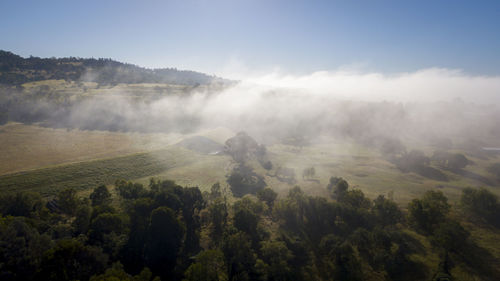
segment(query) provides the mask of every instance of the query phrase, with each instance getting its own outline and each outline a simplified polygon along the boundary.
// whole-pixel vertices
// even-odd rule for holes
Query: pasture
[[[10,123],[0,127],[0,189],[4,191],[25,190],[38,191],[45,195],[52,195],[63,187],[73,187],[80,191],[92,188],[100,184],[112,185],[117,178],[147,183],[151,177],[174,180],[184,186],[197,186],[206,191],[215,183],[220,182],[224,187],[226,178],[236,164],[228,155],[212,155],[200,153],[174,145],[181,140],[198,134],[185,135],[175,134],[148,134],[55,129],[15,123]],[[458,174],[444,170],[448,181],[437,181],[412,172],[403,173],[383,157],[377,150],[343,140],[323,138],[308,146],[298,147],[276,143],[268,146],[268,157],[273,164],[273,169],[268,171],[261,167],[257,161],[252,160],[247,164],[254,168],[256,172],[264,177],[267,184],[281,195],[286,195],[291,187],[298,185],[311,195],[328,196],[325,188],[331,176],[343,177],[348,181],[351,187],[361,189],[368,197],[373,198],[381,194],[391,197],[402,206],[429,189],[442,190],[452,202],[456,202],[463,187],[485,187],[500,195],[494,178],[486,172],[486,167],[497,160],[493,158],[482,159],[466,154],[475,164],[466,167],[467,174]],[[222,127],[197,133],[223,145],[225,139],[232,136],[233,132]],[[283,182],[275,176],[277,167],[285,167],[295,170],[295,182]],[[312,178],[302,178],[302,170],[314,166],[316,173]],[[431,147],[419,147],[429,155],[433,153]],[[495,184],[486,184],[482,180],[487,179]]]

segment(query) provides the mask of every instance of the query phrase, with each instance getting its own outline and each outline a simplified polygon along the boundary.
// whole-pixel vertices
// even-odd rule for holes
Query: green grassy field
[[[188,165],[196,160],[196,156],[193,152],[177,147],[173,149],[167,149],[151,152],[134,154],[126,156],[56,166],[11,174],[0,176],[0,190],[5,191],[36,191],[46,196],[50,196],[55,194],[60,190],[64,188],[74,188],[80,191],[93,188],[102,184],[112,184],[118,179],[122,179],[131,180],[143,177],[156,175],[164,171],[174,167]]]
[[[18,123],[10,123],[0,127],[0,175],[42,168],[50,166],[115,157],[161,149],[182,139],[179,134],[142,134],[115,132],[72,130],[47,128],[34,125],[26,125]]]
[[[100,184],[111,184],[117,179],[124,179],[147,183],[150,177],[174,180],[184,186],[197,186],[206,191],[217,181],[224,185],[226,176],[236,164],[229,156],[207,155],[181,148],[171,144],[191,135],[145,134],[135,134],[53,129],[11,123],[1,127],[0,138],[5,142],[2,147],[0,171],[0,190],[6,191],[21,190],[34,190],[50,196],[63,187],[74,187],[82,191]],[[333,139],[324,140],[302,148],[279,144],[268,146],[269,158],[273,164],[273,170],[267,172],[255,160],[249,163],[258,173],[264,176],[267,184],[281,195],[285,195],[292,186],[299,185],[309,194],[327,197],[326,186],[331,176],[339,176],[345,178],[353,188],[361,189],[368,197],[374,198],[380,194],[391,195],[403,207],[412,199],[431,189],[442,190],[453,203],[458,200],[463,187],[476,187],[483,186],[500,195],[498,186],[485,184],[477,179],[466,177],[447,171],[443,171],[448,177],[449,181],[438,181],[426,178],[414,173],[403,173],[382,157],[378,151],[364,146]],[[485,170],[495,159],[478,159],[466,154],[476,164],[466,167],[467,171],[495,181]],[[296,182],[291,184],[279,180],[273,175],[279,166],[295,169]],[[233,134],[230,130],[219,128],[198,133],[221,143]],[[314,167],[317,172],[313,179],[302,179],[302,171],[309,167]],[[429,156],[433,150],[423,147]],[[22,167],[29,169],[23,172]]]
[[[274,145],[267,148],[271,154],[270,158],[275,167],[281,166],[295,169],[297,184],[309,193],[319,195],[326,195],[325,188],[331,176],[337,176],[345,178],[353,188],[361,189],[368,197],[373,198],[381,194],[386,195],[391,192],[395,201],[404,206],[411,200],[419,196],[429,189],[442,190],[451,202],[456,202],[459,198],[463,187],[484,187],[499,195],[500,191],[497,185],[487,185],[478,180],[453,173],[449,171],[441,171],[449,177],[449,181],[439,181],[427,178],[412,172],[403,173],[392,164],[383,158],[377,150],[343,141],[330,140],[326,142],[318,143],[299,149],[285,145]],[[496,160],[494,159],[479,159],[466,155],[476,163],[468,167],[464,170],[477,174],[494,182],[494,178],[486,172],[486,167]],[[266,180],[271,187],[279,191],[286,192],[290,185],[279,181],[275,178],[267,176]],[[308,167],[314,167],[317,175],[312,179],[307,180],[302,179],[302,171]]]

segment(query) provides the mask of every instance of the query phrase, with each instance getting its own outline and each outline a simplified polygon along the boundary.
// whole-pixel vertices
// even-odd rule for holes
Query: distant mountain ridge
[[[79,58],[75,57],[59,58],[42,58],[30,56],[29,58],[24,58],[11,52],[0,50],[0,84],[14,85],[18,85],[29,82],[54,79],[71,81],[94,82],[101,84],[114,84],[123,83],[127,84],[144,83],[160,83],[186,85],[202,85],[217,82],[225,82],[227,80],[195,71],[179,70],[172,68],[150,69],[131,64],[119,62],[111,59]]]

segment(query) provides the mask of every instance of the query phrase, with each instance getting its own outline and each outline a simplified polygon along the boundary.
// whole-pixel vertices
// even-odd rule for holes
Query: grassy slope
[[[118,157],[57,166],[0,176],[0,190],[5,191],[37,191],[46,196],[54,195],[60,190],[67,187],[83,190],[93,188],[101,184],[111,184],[118,179],[123,179],[130,180],[143,177],[155,175],[173,167],[181,165],[186,165],[195,161],[196,157],[193,152],[177,147],[161,150],[153,152],[141,153],[125,156]]]
[[[198,186],[206,190],[215,182],[225,183],[225,176],[235,164],[228,156],[204,155],[169,145],[187,136],[168,134],[136,134],[54,129],[10,123],[0,127],[0,176],[0,189],[50,189],[60,185],[59,181],[70,184],[78,188],[91,187],[96,183],[102,183],[106,173],[110,173],[109,178],[121,177],[145,182],[152,176],[177,180],[181,185]],[[487,186],[479,181],[445,171],[450,180],[446,182],[432,180],[413,173],[402,173],[391,164],[382,158],[378,151],[344,141],[330,139],[301,149],[286,145],[276,144],[268,147],[269,157],[274,167],[272,171],[266,171],[255,161],[250,163],[260,175],[265,175],[266,183],[281,195],[285,195],[295,184],[300,186],[310,195],[327,196],[325,188],[331,176],[341,176],[348,180],[352,187],[361,189],[368,197],[373,198],[380,194],[387,194],[392,191],[395,200],[404,206],[412,199],[431,189],[441,189],[452,202],[456,202],[463,186],[485,186],[500,196],[500,190],[494,186]],[[278,166],[289,167],[295,170],[297,182],[293,184],[282,182],[272,176]],[[199,133],[221,143],[233,133],[227,129],[219,128]],[[486,160],[472,158],[476,164],[465,169],[488,178],[485,168],[496,159]],[[315,167],[316,175],[312,180],[304,180],[301,176],[303,169],[309,167]],[[164,155],[168,151],[173,159],[156,162],[155,154]],[[36,169],[31,171],[19,172],[28,169]],[[67,166],[62,164],[74,163]]]
[[[0,171],[0,175],[40,168],[55,165],[121,156],[160,148],[180,140],[179,135],[169,134],[137,134],[113,132],[89,131],[44,128],[38,126],[15,123],[10,123],[0,127]]]

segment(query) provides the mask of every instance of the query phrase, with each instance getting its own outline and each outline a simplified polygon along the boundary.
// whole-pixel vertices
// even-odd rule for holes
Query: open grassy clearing
[[[74,188],[81,191],[90,189],[102,184],[112,184],[118,179],[134,180],[138,178],[156,175],[171,168],[178,166],[186,165],[195,161],[197,156],[192,152],[179,147],[172,147],[172,148],[145,153],[141,153],[125,156],[70,164],[46,168],[0,176],[0,190],[5,191],[36,191],[45,196],[50,196],[55,194],[63,188]]]
[[[41,168],[47,166],[121,156],[140,152],[160,149],[180,140],[181,136],[177,134],[146,134],[111,132],[56,129],[48,128],[32,125],[25,125],[17,123],[10,123],[0,127],[0,175]]]
[[[170,145],[190,136],[199,135],[205,136],[221,144],[228,138],[234,135],[233,131],[223,128],[217,128],[188,135],[172,134],[149,134],[51,129],[32,125],[10,123],[0,127],[0,176],[0,187],[4,190],[39,190],[44,194],[51,194],[62,186],[74,187],[80,190],[92,188],[101,183],[112,184],[116,179],[121,178],[147,183],[150,177],[157,177],[161,179],[172,179],[185,186],[197,186],[207,191],[215,181],[225,185],[226,176],[236,164],[229,156],[205,155]],[[267,184],[281,195],[286,195],[289,189],[295,185],[300,185],[308,195],[328,196],[325,188],[331,176],[339,176],[345,178],[352,187],[361,189],[368,197],[373,198],[381,194],[387,195],[392,192],[393,199],[403,206],[429,189],[442,190],[452,202],[456,202],[460,195],[462,188],[483,186],[500,195],[497,185],[488,185],[473,177],[456,174],[449,171],[443,171],[448,177],[449,181],[440,181],[429,179],[414,173],[403,173],[382,157],[378,151],[364,146],[351,143],[345,140],[323,139],[322,141],[302,148],[287,145],[277,144],[268,147],[269,157],[273,164],[273,170],[267,172],[255,160],[248,163],[260,174],[264,176]],[[475,163],[464,170],[496,183],[484,169],[497,160],[493,158],[487,159],[476,158],[466,154]],[[295,169],[296,183],[292,184],[280,181],[274,176],[276,169],[281,166]],[[314,167],[317,175],[311,179],[302,179],[302,171],[309,167]],[[432,153],[432,148],[422,147],[428,156]]]
[[[0,127],[0,175],[48,167],[49,166],[107,158],[122,156],[142,152],[160,150],[181,140],[191,135],[184,135],[173,133],[129,133],[117,132],[56,129],[17,123],[9,123]],[[225,128],[216,128],[209,130],[205,130],[192,135],[201,135],[222,143],[235,133]]]
[[[80,82],[60,80],[43,80],[41,81],[30,82],[22,84],[24,90],[22,94],[29,95],[35,93],[40,97],[48,98],[53,101],[63,101],[67,99],[78,99],[92,97],[99,97],[115,95],[119,95],[123,97],[140,98],[138,99],[151,98],[161,98],[162,96],[183,95],[192,91],[209,91],[219,89],[223,86],[209,85],[202,85],[194,86],[173,84],[157,83],[148,83],[126,84],[121,83],[114,85],[104,85],[93,82]]]
[[[187,165],[178,165],[169,169],[167,169],[160,173],[153,176],[162,180],[169,179],[176,181],[179,184],[183,186],[195,186],[199,187],[201,191],[209,191],[211,186],[217,182],[219,182],[223,188],[225,187],[229,189],[226,183],[226,175],[231,172],[232,162],[229,156],[223,155],[205,155],[199,154]],[[138,182],[144,184],[148,184],[150,176],[135,180]]]

